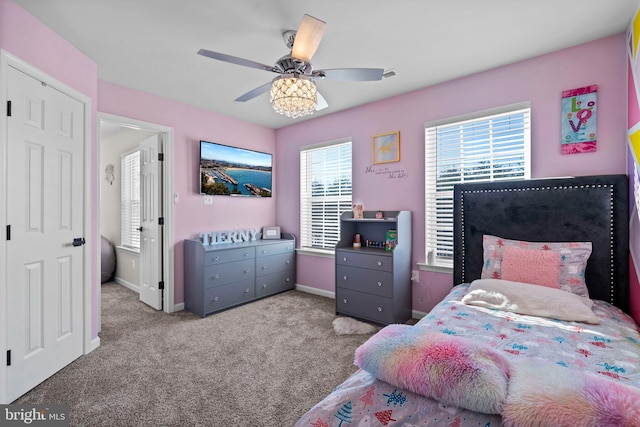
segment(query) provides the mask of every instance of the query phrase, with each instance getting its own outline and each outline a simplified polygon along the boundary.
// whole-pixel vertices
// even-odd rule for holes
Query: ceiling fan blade
[[[295,37],[291,55],[293,58],[301,60],[308,63],[316,51],[321,41],[326,23],[309,15],[305,14],[297,31]]]
[[[252,68],[261,69],[267,71],[275,72],[274,67],[249,60],[225,54],[204,49],[200,49],[197,53],[200,55],[210,58],[234,64],[248,67]]]
[[[381,80],[383,76],[384,70],[375,68],[343,68],[341,69],[332,69],[318,70],[313,72],[313,75],[322,78],[329,80],[348,81],[374,81]]]
[[[256,88],[235,99],[236,102],[245,102],[254,98],[270,90],[272,82],[269,82]]]
[[[326,108],[329,106],[326,100],[320,93],[321,92],[316,92],[317,100],[317,105],[315,110],[318,111]]]

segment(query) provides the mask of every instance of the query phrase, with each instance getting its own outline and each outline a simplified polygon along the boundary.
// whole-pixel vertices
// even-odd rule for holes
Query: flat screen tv
[[[254,197],[272,197],[272,154],[205,141],[200,141],[200,194],[212,195],[245,196]]]

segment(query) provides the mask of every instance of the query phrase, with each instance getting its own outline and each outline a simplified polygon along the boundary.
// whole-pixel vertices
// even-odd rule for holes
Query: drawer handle
[[[267,269],[268,266],[264,265],[266,266],[262,266],[263,271],[264,270]]]
[[[244,254],[245,257],[249,256],[249,254],[250,253],[246,252]]]
[[[214,302],[218,301],[219,297],[217,297],[217,296],[213,298],[212,302]]]
[[[290,282],[291,280],[288,276],[286,279],[286,282]]]
[[[290,261],[288,260],[286,260],[286,264],[290,264]]]
[[[343,299],[343,303],[346,304],[347,303],[347,299]]]
[[[347,261],[347,257],[343,257],[343,261],[346,262]]]
[[[214,259],[214,260],[218,260],[219,258],[219,256],[215,256]]]
[[[377,263],[378,266],[381,266],[382,264],[381,260],[380,262],[379,260]]]
[[[378,307],[378,311],[381,312],[383,311],[383,308],[382,307]]]
[[[345,276],[347,275],[343,276],[343,280],[347,280],[347,276]]]
[[[244,272],[244,273],[248,273],[250,270],[249,269],[245,269]]]
[[[263,254],[267,254],[267,250],[263,250],[262,253]]]
[[[251,290],[247,288],[246,290],[245,288],[245,293],[249,293],[250,291]]]
[[[263,288],[267,288],[268,284],[267,285],[266,283],[262,285]]]
[[[213,279],[218,279],[219,278],[219,274],[215,274],[212,278]]]
[[[383,286],[382,285],[382,282],[377,282],[379,287]]]

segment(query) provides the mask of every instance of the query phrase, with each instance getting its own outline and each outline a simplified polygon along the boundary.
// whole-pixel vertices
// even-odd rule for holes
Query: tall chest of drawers
[[[365,211],[363,219],[355,219],[352,212],[342,213],[340,239],[335,250],[336,288],[336,313],[366,320],[382,324],[403,323],[411,317],[412,310],[411,275],[411,211],[385,211],[382,219],[375,218],[375,211]],[[382,242],[386,242],[387,234],[391,229],[397,234],[397,241],[391,250],[387,250]],[[354,248],[353,244],[355,234],[360,235],[361,248]]]
[[[184,241],[185,309],[202,317],[215,312],[294,288],[295,284],[295,240],[292,235],[284,234],[282,239],[266,240],[259,240],[248,242],[203,245],[199,239],[189,239]]]

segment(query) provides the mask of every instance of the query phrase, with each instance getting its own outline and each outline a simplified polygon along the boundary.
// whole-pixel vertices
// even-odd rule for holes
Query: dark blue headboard
[[[454,186],[454,284],[469,282],[480,277],[483,261],[482,235],[489,234],[509,239],[542,242],[591,241],[593,248],[587,266],[585,278],[591,298],[609,302],[629,313],[629,255],[628,246],[629,210],[628,177],[624,175],[600,175],[582,177],[461,184]]]

